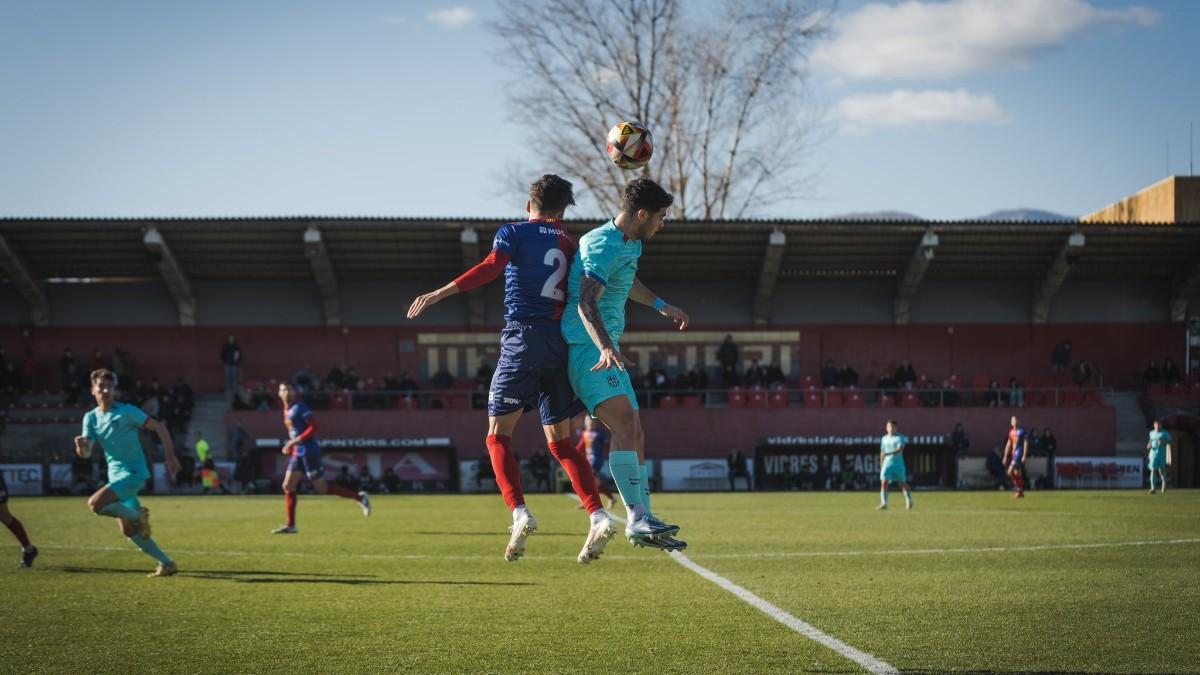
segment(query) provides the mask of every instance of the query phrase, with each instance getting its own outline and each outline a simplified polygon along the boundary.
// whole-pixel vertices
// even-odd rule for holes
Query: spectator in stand
[[[1008,405],[1015,407],[1023,407],[1024,403],[1024,387],[1015,377],[1011,376],[1008,382],[1008,392],[1007,397]]]
[[[709,385],[707,372],[703,363],[698,363],[692,367],[688,374],[688,388],[701,391],[707,390]]]
[[[549,455],[539,446],[529,460],[527,466],[533,478],[533,490],[537,490],[544,484],[544,490],[548,492],[551,488],[550,479],[550,468]]]
[[[1066,371],[1070,368],[1072,343],[1069,339],[1064,339],[1057,344],[1052,353],[1052,372],[1056,373],[1061,373]]]
[[[237,410],[254,410],[256,407],[252,400],[251,392],[245,386],[239,386],[232,403],[232,409]]]
[[[381,481],[382,492],[392,494],[399,492],[399,479],[394,470],[394,468],[389,466],[385,471]]]
[[[1164,383],[1169,386],[1183,383],[1183,378],[1182,373],[1171,357],[1164,358],[1162,373]]]
[[[839,378],[839,372],[832,359],[827,359],[824,364],[820,372],[820,377],[822,388],[832,388],[838,386]]]
[[[927,381],[924,386],[921,393],[920,398],[922,405],[926,407],[939,407],[941,404],[941,392],[931,381]]]
[[[993,445],[992,450],[986,460],[986,468],[990,477],[993,478],[995,489],[1004,489],[1006,486],[1006,474],[1003,460],[999,445]]]
[[[343,381],[345,390],[354,391],[359,389],[360,378],[356,370],[352,365],[345,369]]]
[[[984,400],[987,407],[999,407],[1002,402],[1002,397],[996,380],[991,380],[987,389]]]
[[[62,356],[59,361],[61,388],[64,391],[69,391],[75,387],[78,379],[76,371],[76,363],[71,348],[65,348]]]
[[[908,360],[904,359],[897,368],[894,376],[897,386],[904,387],[909,384],[915,384],[918,380],[915,370]]]
[[[766,378],[767,384],[773,388],[782,388],[786,387],[786,377],[781,368],[777,363],[770,363],[766,369]]]
[[[1091,363],[1086,360],[1081,360],[1075,365],[1073,377],[1075,383],[1080,387],[1088,387],[1092,386],[1094,375],[1094,369]]]
[[[306,364],[301,368],[297,369],[293,374],[291,380],[297,392],[301,394],[310,394],[318,389],[318,379],[315,373],[312,369],[311,365]]]
[[[950,448],[957,458],[961,458],[966,456],[970,447],[970,441],[961,422],[956,424],[950,436],[948,441]]]
[[[482,385],[485,390],[489,388],[494,374],[494,369],[490,364],[487,357],[481,357],[480,362],[475,375],[475,381],[477,385]]]
[[[650,388],[660,390],[668,388],[668,377],[665,370],[659,365],[655,365],[651,370],[649,374],[650,380]]]
[[[6,350],[2,347],[0,347],[0,372],[6,371],[9,363]]]
[[[1047,458],[1047,474],[1051,479],[1051,485],[1053,485],[1053,477],[1056,475],[1055,470],[1055,465],[1057,449],[1057,440],[1049,427],[1044,427],[1039,440],[1039,449]]]
[[[733,448],[727,459],[728,474],[731,492],[736,490],[736,479],[740,477],[745,479],[748,492],[753,489],[747,466],[747,459],[737,448]]]
[[[335,387],[338,391],[346,389],[345,375],[346,365],[342,364],[339,366],[333,366],[327,374],[325,380],[326,383]]]
[[[401,375],[399,383],[398,390],[402,392],[405,397],[411,399],[418,388],[416,381],[412,379],[408,371],[404,371]]]
[[[724,340],[718,349],[717,354],[717,358],[721,367],[722,377],[722,385],[727,388],[737,386],[740,384],[737,372],[738,354],[738,347],[734,343],[731,335],[727,334]]]
[[[237,390],[240,379],[240,372],[243,354],[234,336],[230,334],[221,349],[220,356],[224,368],[225,384],[225,393],[231,400]]]
[[[260,411],[270,411],[273,399],[267,391],[264,384],[260,382],[251,393],[250,404],[253,409]]]
[[[68,405],[75,405],[79,400],[85,388],[82,383],[82,374],[78,369],[74,361],[72,359],[66,366],[63,376],[64,388],[64,403]]]
[[[358,490],[370,493],[374,493],[378,492],[378,486],[367,465],[363,464],[360,468],[358,479]]]
[[[942,395],[942,405],[945,407],[957,407],[961,405],[961,395],[949,380],[943,380],[941,383]]]
[[[444,367],[434,374],[431,381],[434,389],[439,390],[448,390],[453,386],[454,378]]]
[[[1028,433],[1028,444],[1030,457],[1036,457],[1040,456],[1040,450],[1041,438],[1037,428],[1031,428]]]
[[[1151,360],[1143,375],[1143,383],[1148,388],[1152,385],[1158,384],[1163,382],[1163,372],[1159,367],[1156,361]]]
[[[32,348],[26,347],[23,354],[20,365],[21,381],[19,387],[20,391],[24,393],[32,391],[34,386],[34,378],[37,366],[33,353]]]
[[[837,383],[839,387],[846,388],[857,388],[859,380],[859,376],[855,369],[851,367],[848,363],[843,362],[841,369],[837,372]]]
[[[766,372],[757,359],[753,359],[750,366],[745,373],[744,380],[747,387],[752,388],[762,388],[766,383]]]
[[[118,386],[123,381],[129,381],[133,371],[133,365],[131,355],[120,347],[114,348],[111,365],[113,373],[118,377]]]
[[[89,363],[88,371],[90,372],[96,370],[108,368],[109,363],[105,358],[100,347],[95,347]]]

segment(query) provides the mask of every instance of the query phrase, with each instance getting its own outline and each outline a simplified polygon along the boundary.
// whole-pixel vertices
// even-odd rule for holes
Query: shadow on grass
[[[509,531],[472,532],[444,531],[433,532],[431,531],[418,531],[411,533],[417,535],[440,536],[451,536],[453,537],[462,536],[508,537]],[[539,530],[535,533],[538,538],[551,537],[577,537],[582,535],[586,535],[586,531],[582,530],[576,533],[568,533],[546,532]]]
[[[192,578],[252,584],[323,584],[346,585],[419,585],[476,586],[534,586],[533,582],[503,582],[444,580],[396,580],[378,579],[373,575],[346,575],[296,572],[228,570],[187,570],[179,572],[178,576]],[[68,566],[42,567],[44,569],[76,574],[112,573],[145,575],[149,573],[150,569],[138,569]]]

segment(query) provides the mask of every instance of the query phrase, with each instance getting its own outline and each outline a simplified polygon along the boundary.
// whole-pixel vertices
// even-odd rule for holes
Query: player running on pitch
[[[627,510],[628,522],[625,533],[632,544],[676,551],[687,544],[674,538],[680,527],[662,522],[651,511],[648,477],[644,459],[644,440],[635,393],[624,365],[634,363],[620,353],[619,341],[625,328],[625,306],[628,298],[652,308],[686,329],[688,315],[655,295],[635,277],[644,243],[662,229],[665,215],[674,197],[649,178],[639,178],[629,182],[623,190],[621,211],[614,219],[582,236],[570,273],[567,309],[562,322],[562,331],[570,347],[569,368],[571,383],[591,414],[612,431],[608,466]]]
[[[1162,493],[1166,493],[1166,468],[1172,464],[1170,437],[1169,433],[1162,429],[1161,421],[1156,419],[1153,423],[1153,428],[1150,432],[1147,445],[1150,488],[1149,493],[1156,494],[1155,479],[1156,472],[1160,479]]]
[[[886,510],[888,506],[888,482],[898,483],[903,491],[907,509],[913,509],[913,502],[910,485],[907,481],[906,468],[902,452],[907,443],[906,437],[897,432],[897,423],[893,420],[888,420],[886,424],[886,434],[881,438],[880,453],[880,475],[881,487],[880,494],[881,502],[876,510]]]
[[[1009,476],[1016,488],[1016,493],[1012,496],[1015,499],[1024,497],[1025,477],[1025,463],[1029,454],[1029,442],[1025,429],[1019,425],[1018,417],[1012,416],[1010,422],[1010,428],[1004,452],[1003,461]]]
[[[584,565],[598,558],[617,529],[610,515],[602,508],[595,477],[583,454],[570,440],[570,419],[583,410],[573,391],[566,370],[567,348],[559,325],[565,306],[565,278],[577,245],[560,224],[568,206],[574,204],[572,183],[547,173],[531,186],[527,206],[530,220],[502,225],[496,235],[492,251],[486,259],[444,287],[414,299],[406,315],[414,319],[430,306],[450,296],[483,286],[505,274],[505,327],[501,334],[500,356],[491,383],[488,402],[488,432],[485,441],[498,485],[512,516],[511,536],[503,557],[512,563],[525,554],[527,537],[536,531],[537,524],[525,503],[518,462],[511,448],[511,437],[522,415],[537,405],[550,453],[560,462],[590,517],[590,530],[577,560]]]
[[[290,436],[281,451],[289,460],[283,483],[285,497],[286,519],[285,524],[273,530],[273,534],[295,534],[299,532],[295,524],[295,514],[297,503],[297,489],[302,479],[307,476],[317,494],[331,494],[359,502],[365,517],[371,514],[370,500],[366,492],[355,492],[341,485],[328,483],[325,479],[320,447],[316,437],[318,427],[311,411],[304,403],[300,402],[298,394],[289,382],[281,382],[278,389],[278,394],[283,406],[284,423]]]
[[[168,476],[174,476],[180,471],[180,464],[175,455],[171,435],[165,426],[135,406],[114,402],[116,376],[106,368],[91,372],[92,394],[98,406],[84,415],[81,435],[75,438],[75,452],[81,458],[91,457],[92,443],[99,442],[106,456],[108,483],[91,496],[87,504],[94,514],[118,518],[121,531],[134,545],[159,563],[149,577],[173,576],[178,571],[175,562],[163,552],[152,538],[148,509],[140,504],[138,494],[150,475],[138,434],[142,428],[154,431],[164,449],[165,466]]]
[[[38,549],[31,544],[21,521],[11,514],[7,506],[8,498],[8,492],[4,475],[0,471],[0,521],[10,530],[21,546],[21,553],[18,567],[27,568],[31,567],[38,554]]]

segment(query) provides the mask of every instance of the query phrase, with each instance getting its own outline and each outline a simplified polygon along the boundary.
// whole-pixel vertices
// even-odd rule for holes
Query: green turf
[[[563,495],[534,495],[529,502],[541,525],[525,561],[510,565],[502,560],[507,516],[498,496],[377,497],[375,516],[365,520],[353,503],[330,497],[301,497],[298,536],[269,535],[282,516],[282,497],[148,498],[156,538],[183,570],[175,579],[146,579],[153,563],[120,536],[113,520],[88,514],[83,499],[11,499],[10,506],[43,551],[34,570],[16,570],[16,548],[3,532],[1,672],[651,672],[739,672],[856,671],[854,663],[781,625],[663,554],[614,541],[606,558],[585,569],[574,562],[587,523]],[[1032,493],[1019,503],[1002,493],[921,493],[911,513],[896,494],[890,512],[876,512],[872,493],[656,495],[655,508],[682,526],[692,559],[825,632],[904,671],[1182,672],[1200,669],[1200,492],[1176,491],[1158,496],[1129,492]],[[1175,540],[1192,541],[1156,545],[990,551],[978,549]]]

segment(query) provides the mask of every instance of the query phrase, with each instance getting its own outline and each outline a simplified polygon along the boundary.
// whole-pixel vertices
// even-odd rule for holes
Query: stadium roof
[[[1070,249],[1070,276],[1115,278],[1174,279],[1187,276],[1200,257],[1200,222],[1126,225],[1048,222],[796,220],[739,220],[718,222],[672,221],[646,248],[640,273],[648,279],[684,279],[702,271],[707,278],[759,279],[769,247],[777,249],[778,278],[903,277],[915,255],[928,248],[926,278],[1042,278],[1064,252],[1069,236],[1082,233],[1086,244]],[[94,278],[161,278],[161,250],[148,245],[146,232],[156,229],[188,278],[199,280],[312,279],[314,251],[305,244],[305,232],[315,228],[339,280],[437,280],[462,270],[473,256],[482,257],[497,228],[506,221],[498,219],[342,217],[298,216],[293,217],[96,219],[80,218],[0,218],[0,236],[33,279]],[[597,224],[596,220],[570,220],[564,226],[578,237]],[[5,259],[0,278],[12,280],[14,263]]]

